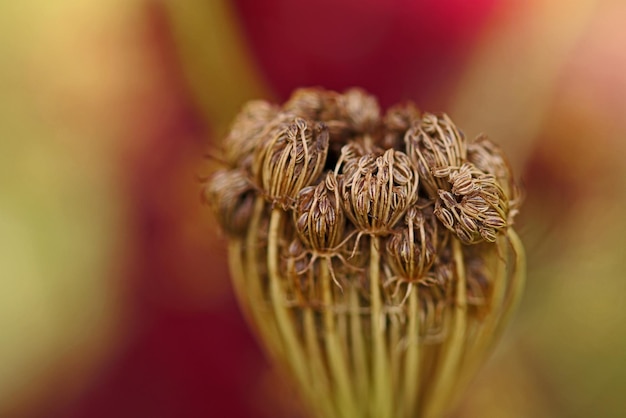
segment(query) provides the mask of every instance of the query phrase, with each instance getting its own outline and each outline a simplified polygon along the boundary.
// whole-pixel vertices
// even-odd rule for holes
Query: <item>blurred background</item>
[[[383,106],[409,98],[427,111],[446,111],[470,137],[485,132],[504,147],[524,181],[527,197],[517,227],[527,247],[529,266],[527,290],[520,309],[500,346],[473,384],[456,412],[455,417],[623,417],[626,413],[626,221],[626,164],[626,3],[621,0],[473,0],[300,0],[92,0],[88,2],[32,0],[0,4],[0,417],[302,417],[287,383],[269,367],[238,311],[227,276],[224,243],[207,210],[199,204],[199,179],[205,172],[203,154],[222,137],[242,103],[255,97],[283,101],[295,87],[315,85],[341,90],[356,84],[378,96]]]

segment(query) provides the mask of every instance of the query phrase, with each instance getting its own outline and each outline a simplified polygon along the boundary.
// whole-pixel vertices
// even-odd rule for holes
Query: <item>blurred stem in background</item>
[[[269,98],[269,88],[264,84],[248,50],[231,3],[223,0],[212,1],[168,1],[164,3],[171,19],[173,32],[189,84],[207,120],[213,123],[213,130],[219,137],[225,133],[231,120],[245,102],[257,98]]]

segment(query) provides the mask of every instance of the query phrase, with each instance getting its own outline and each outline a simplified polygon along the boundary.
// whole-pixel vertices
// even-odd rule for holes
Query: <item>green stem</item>
[[[456,286],[452,328],[448,337],[442,348],[442,355],[440,367],[435,373],[435,380],[431,389],[424,416],[428,418],[438,418],[443,416],[449,404],[451,390],[454,386],[463,352],[465,339],[467,303],[466,296],[466,281],[465,268],[460,241],[456,238],[452,240],[457,282]]]
[[[404,369],[403,400],[402,404],[405,418],[416,416],[416,406],[419,388],[419,357],[420,353],[419,334],[419,321],[418,290],[417,285],[410,292],[408,303],[407,336],[407,345]]]
[[[286,295],[282,287],[281,278],[278,265],[279,256],[278,251],[278,245],[279,233],[282,223],[283,213],[281,209],[274,208],[271,213],[269,229],[267,256],[267,261],[270,291],[270,299],[273,306],[277,327],[282,339],[284,346],[284,354],[296,378],[301,383],[301,388],[308,396],[309,400],[314,399],[314,395],[310,389],[307,369],[307,364],[296,334],[296,327],[293,321],[293,317],[286,306]]]
[[[370,265],[370,269],[371,322],[372,358],[372,399],[373,403],[372,408],[373,416],[377,418],[392,418],[393,410],[391,391],[391,380],[387,346],[386,348],[385,315],[382,308],[382,301],[380,289],[380,255],[378,241],[377,237],[371,236]]]
[[[320,280],[322,288],[323,312],[323,317],[325,334],[326,351],[330,370],[335,382],[337,386],[338,403],[341,415],[347,418],[355,417],[357,409],[355,400],[352,393],[348,370],[348,363],[342,351],[341,340],[338,335],[334,315],[334,309],[335,304],[332,295],[332,283],[329,270],[328,260],[322,259],[320,267]]]

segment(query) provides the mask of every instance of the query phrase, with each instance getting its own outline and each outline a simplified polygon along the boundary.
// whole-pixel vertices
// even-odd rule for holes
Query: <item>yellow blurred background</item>
[[[243,102],[260,97],[282,100],[294,86],[313,84],[342,89],[356,82],[379,96],[385,106],[408,97],[425,110],[446,111],[471,137],[485,131],[505,148],[526,186],[526,201],[518,227],[527,248],[529,265],[527,291],[517,316],[491,360],[472,385],[455,414],[460,417],[620,417],[626,415],[626,223],[623,218],[626,201],[626,6],[622,0],[478,1],[471,7],[460,1],[327,1],[234,0],[94,0],[86,2],[32,0],[0,4],[0,417],[94,417],[294,416],[297,407],[285,398],[280,377],[273,375],[247,330],[233,300],[226,270],[223,243],[207,211],[199,204],[198,178],[204,174],[203,156],[210,143],[216,143]],[[319,28],[319,33],[298,34],[297,28]]]

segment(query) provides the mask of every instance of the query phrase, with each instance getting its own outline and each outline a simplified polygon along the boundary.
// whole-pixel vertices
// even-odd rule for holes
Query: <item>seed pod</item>
[[[458,170],[454,170],[449,174],[448,179],[449,183],[453,186],[451,190],[453,194],[458,195],[465,195],[469,194],[477,188],[477,187],[473,180],[472,175],[472,168],[470,164],[464,163]]]
[[[388,109],[383,119],[383,124],[385,131],[382,144],[385,149],[392,148],[400,150],[404,148],[403,138],[413,124],[420,120],[421,115],[417,107],[411,102],[407,102],[401,104],[395,105]]]
[[[220,170],[215,173],[205,185],[202,194],[202,200],[211,206],[218,222],[225,232],[229,235],[235,237],[244,236],[252,214],[256,192],[253,186],[248,179],[244,172],[240,170]]]
[[[380,107],[375,97],[368,94],[361,89],[355,88],[351,88],[339,97],[339,102],[350,126],[355,131],[362,134],[375,132],[378,128],[380,124]]]
[[[304,188],[298,195],[293,214],[294,223],[297,232],[302,241],[310,248],[317,251],[328,251],[337,246],[342,241],[345,224],[345,216],[341,206],[339,192],[335,173],[329,172],[324,181],[317,185]]]
[[[450,169],[460,167],[466,157],[466,146],[464,136],[455,126],[446,114],[438,116],[426,112],[420,121],[414,124],[405,135],[406,152],[416,166],[424,188],[431,198],[436,198],[438,189],[445,189],[449,187],[447,177]]]
[[[394,273],[404,281],[413,282],[421,280],[433,264],[436,258],[438,243],[438,232],[436,220],[431,211],[426,213],[413,206],[405,214],[405,226],[395,231],[387,240],[386,251],[386,257]]]
[[[224,158],[232,167],[243,166],[250,167],[252,156],[252,151],[262,143],[263,136],[267,134],[270,126],[270,122],[275,118],[278,112],[278,107],[262,100],[255,100],[247,103],[235,119],[231,126],[230,132],[223,142],[223,154]]]
[[[484,173],[470,163],[464,163],[460,168],[451,170],[447,178],[451,192],[442,189],[438,190],[439,199],[435,202],[435,214],[445,227],[454,232],[464,244],[473,244],[486,240],[493,243],[498,232],[507,226],[508,206],[508,200],[493,175]]]
[[[262,188],[267,199],[285,209],[292,206],[299,191],[317,179],[323,170],[328,151],[329,141],[328,131],[324,125],[319,123],[310,123],[298,117],[291,123],[282,125],[273,132],[271,136],[257,151],[252,169],[257,182]]]
[[[406,154],[389,148],[382,156],[376,156],[369,154],[360,158],[357,164],[350,165],[341,177],[340,184],[342,200],[347,216],[359,230],[371,233],[382,233],[389,232],[404,215],[406,211],[417,199],[418,176],[415,175],[415,170]]]
[[[467,159],[479,170],[485,173],[494,175],[499,185],[504,191],[506,196],[511,200],[516,198],[517,189],[512,175],[510,166],[500,147],[495,144],[485,135],[481,135],[468,143],[468,152]]]

